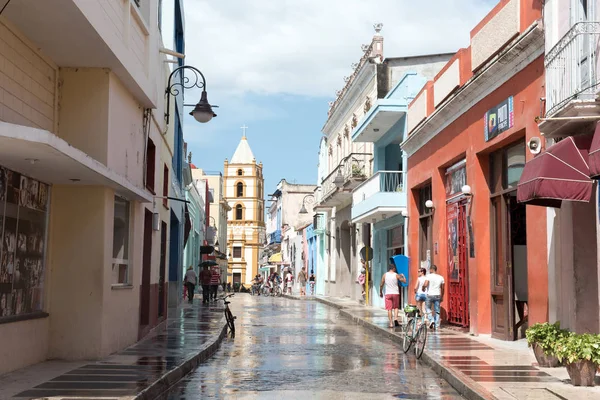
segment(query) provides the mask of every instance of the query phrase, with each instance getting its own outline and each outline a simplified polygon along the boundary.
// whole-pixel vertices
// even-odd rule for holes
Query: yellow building
[[[228,213],[227,236],[228,264],[228,281],[234,285],[241,283],[249,285],[254,277],[258,272],[258,257],[264,241],[264,180],[262,172],[262,163],[257,164],[256,160],[244,134],[230,162],[225,159],[224,168],[224,182],[225,198],[231,209]]]

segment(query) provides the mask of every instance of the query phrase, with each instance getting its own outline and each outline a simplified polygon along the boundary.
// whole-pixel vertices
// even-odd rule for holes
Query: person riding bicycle
[[[254,293],[258,293],[259,296],[260,294],[260,288],[263,280],[259,273],[258,275],[257,273],[253,281],[252,292]]]

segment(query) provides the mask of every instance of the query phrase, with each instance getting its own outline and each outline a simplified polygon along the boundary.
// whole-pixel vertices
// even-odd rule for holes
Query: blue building
[[[372,284],[371,289],[371,302],[374,306],[383,307],[385,302],[378,295],[379,283],[388,266],[390,257],[399,254],[408,255],[406,251],[406,228],[405,220],[407,202],[406,181],[406,157],[402,152],[399,145],[404,139],[407,132],[407,117],[408,105],[426,83],[427,79],[415,72],[407,72],[384,98],[378,99],[352,132],[352,142],[370,142],[374,144],[374,158],[373,175],[354,190],[351,216],[353,224],[362,223],[372,223],[372,237],[373,259],[371,265]],[[404,303],[410,301],[405,293],[403,299]]]
[[[187,217],[189,222],[189,215],[186,211],[185,203],[180,201],[170,201],[169,263],[168,267],[169,295],[169,307],[177,306],[182,298],[181,294],[183,289],[183,276],[182,271],[184,248],[184,239]],[[185,194],[183,189],[184,173],[184,168],[188,168],[184,149],[183,128],[184,94],[182,89],[174,102],[174,137],[173,156],[170,181],[171,185],[169,189],[170,196],[179,199],[185,199]],[[184,34],[185,30],[183,0],[175,0],[174,27],[174,37],[175,51],[179,53],[185,53],[185,39]],[[183,79],[183,70],[172,79]],[[183,59],[178,59],[177,68],[184,65]]]

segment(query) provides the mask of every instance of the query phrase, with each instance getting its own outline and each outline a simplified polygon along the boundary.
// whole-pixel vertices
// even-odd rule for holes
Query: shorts
[[[424,301],[423,302],[427,300],[427,295],[425,293],[415,294],[415,299],[417,302],[422,301]]]
[[[398,294],[386,294],[385,297],[385,308],[386,310],[399,309],[400,303],[400,295]]]

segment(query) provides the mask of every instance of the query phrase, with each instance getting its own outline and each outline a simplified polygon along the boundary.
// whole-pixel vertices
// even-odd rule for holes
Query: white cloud
[[[370,41],[374,32],[372,26],[376,22],[383,22],[384,56],[393,57],[454,51],[469,44],[469,32],[497,1],[490,0],[296,0],[186,0],[185,5],[186,27],[186,63],[197,67],[205,73],[210,93],[220,91],[224,93],[282,93],[333,97],[334,93],[343,86],[343,77],[351,73],[350,65],[361,57],[360,45]]]

